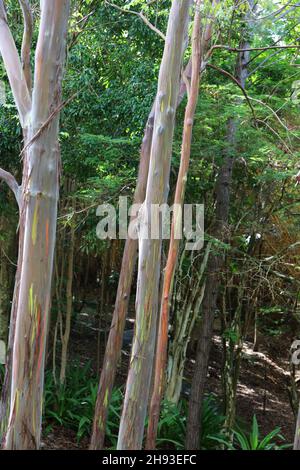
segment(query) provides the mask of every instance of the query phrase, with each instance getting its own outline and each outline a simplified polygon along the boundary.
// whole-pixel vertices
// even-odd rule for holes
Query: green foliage
[[[171,403],[163,402],[162,406],[160,419],[158,427],[157,445],[161,448],[165,446],[181,450],[185,448],[186,430],[186,420],[188,409],[187,401],[182,399],[177,406]],[[202,409],[200,447],[203,450],[211,450],[216,448],[216,439],[222,438],[223,434],[222,429],[224,422],[224,417],[221,413],[217,398],[212,394],[206,396],[203,402]]]
[[[203,402],[202,407],[202,431],[200,441],[200,448],[203,450],[212,450],[216,447],[215,443],[215,439],[223,437],[223,427],[225,418],[221,412],[220,407],[216,398],[213,394],[206,396]]]
[[[185,402],[181,401],[177,406],[172,403],[164,401],[162,404],[160,418],[158,426],[157,443],[158,448],[164,448],[165,445],[170,446],[178,450],[184,449],[185,434],[186,420],[186,409]]]
[[[257,421],[256,417],[254,414],[250,432],[246,432],[240,429],[235,429],[232,431],[233,435],[233,442],[228,438],[215,439],[224,447],[229,450],[243,450],[248,451],[261,450],[283,450],[292,446],[289,444],[278,443],[285,440],[280,432],[280,428],[278,427],[273,430],[268,434],[265,437],[261,438]]]
[[[59,425],[76,431],[78,440],[90,435],[93,421],[98,387],[97,379],[92,372],[90,363],[87,363],[83,368],[78,362],[68,368],[67,375],[67,382],[64,387],[60,387],[55,381],[51,371],[46,371],[45,382],[44,407],[44,419],[46,423],[46,431],[50,431],[54,425]],[[112,446],[116,445],[116,442],[121,410],[123,395],[121,389],[115,389],[112,395],[107,423],[107,438]]]
[[[50,432],[55,424],[76,431],[78,440],[90,436],[93,420],[98,387],[97,380],[92,371],[90,362],[83,366],[78,363],[74,363],[68,368],[66,385],[62,387],[56,384],[52,372],[47,370],[45,377],[44,410],[45,432]],[[158,427],[157,444],[158,448],[171,448],[179,450],[184,449],[186,433],[186,421],[188,406],[186,399],[182,399],[177,406],[166,401],[162,402],[161,414]],[[207,395],[203,403],[202,417],[201,449],[215,449],[217,438],[221,439],[223,435],[222,430],[224,419],[215,395]],[[106,431],[106,442],[109,447],[116,448],[123,398],[123,392],[120,387],[113,390],[110,403]]]
[[[277,305],[270,306],[262,306],[258,315],[257,322],[260,331],[265,335],[271,337],[276,337],[281,335],[286,332],[287,327],[288,323],[289,314],[289,310],[283,306]]]

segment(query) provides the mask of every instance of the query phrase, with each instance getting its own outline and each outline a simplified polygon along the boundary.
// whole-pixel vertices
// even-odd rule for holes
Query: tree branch
[[[28,118],[31,108],[31,99],[25,78],[23,72],[19,55],[12,35],[7,23],[6,13],[3,0],[0,0],[0,53],[2,56],[4,64],[18,111],[20,119],[21,125],[24,128],[27,124]]]
[[[211,51],[215,49],[223,49],[228,51],[229,52],[241,52],[262,51],[274,49],[296,49],[300,48],[300,45],[287,45],[283,46],[277,45],[263,47],[245,48],[239,49],[241,48],[233,48],[229,46],[217,44],[212,46]]]
[[[260,21],[268,18],[277,16],[291,4],[293,0],[289,0],[288,3],[276,10],[266,15],[261,17],[257,17],[251,10],[251,12],[254,18],[252,19],[255,21]],[[293,6],[292,9],[294,9],[297,5],[296,3],[296,6]],[[289,12],[291,10],[290,8]]]
[[[205,66],[212,68],[217,71],[221,73],[231,79],[241,90],[252,112],[255,121],[257,120],[254,109],[247,94],[245,90],[238,80],[231,74],[225,70],[218,67],[212,64],[207,63],[207,65]]]
[[[277,21],[283,18],[288,15],[292,10],[293,12],[295,8],[299,8],[300,6],[300,2],[297,2],[296,4],[292,6],[289,10],[286,11],[276,19],[274,20]]]
[[[78,95],[79,91],[77,91],[66,100],[58,105],[43,124],[41,126],[31,139],[24,147],[20,153],[20,157],[23,157],[24,154],[27,150],[32,144],[32,143],[36,141],[43,132],[62,109],[66,106]]]
[[[75,23],[75,27],[76,27],[81,24],[81,28],[82,29],[78,30],[75,29],[73,33],[70,41],[68,45],[68,50],[70,51],[76,43],[79,37],[84,31],[88,23],[91,16],[97,12],[96,8],[94,8],[96,3],[96,0],[92,1],[90,5],[91,11],[78,21]]]
[[[29,0],[19,0],[20,5],[22,10],[24,23],[24,29],[22,42],[21,53],[21,60],[24,74],[27,85],[29,92],[31,92],[32,85],[32,81],[30,59],[31,46],[33,31],[33,18],[31,6]]]
[[[278,132],[275,131],[266,121],[259,119],[257,119],[257,122],[262,124],[266,126],[271,132],[272,133],[279,139],[286,150],[288,154],[294,155],[292,150],[289,148],[284,139],[282,139]]]
[[[294,137],[298,140],[300,140],[300,137],[299,137],[293,133],[291,131],[284,123],[281,119],[280,117],[273,108],[262,101],[258,99],[253,98],[249,96],[248,95],[249,100],[255,101],[256,102],[270,110],[271,112],[283,128],[288,132]],[[266,119],[269,117],[265,118]]]
[[[138,12],[120,7],[106,0],[105,1],[105,3],[110,6],[122,12],[123,13],[129,13],[139,17],[147,26],[157,34],[164,40],[166,39],[165,35],[157,28],[144,16],[142,12]]]
[[[16,180],[12,174],[0,168],[0,180],[1,180],[5,181],[14,194],[19,207],[20,207],[20,188],[21,188],[18,184]]]

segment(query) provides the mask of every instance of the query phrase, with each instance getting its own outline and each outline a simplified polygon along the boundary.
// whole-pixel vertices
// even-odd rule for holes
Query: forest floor
[[[289,375],[289,362],[288,362],[290,343],[282,339],[276,340],[274,348],[274,339],[271,351],[267,342],[261,346],[261,352],[254,352],[251,343],[245,342],[243,346],[243,352],[240,371],[237,400],[237,418],[250,429],[254,413],[256,415],[261,435],[264,436],[277,427],[281,427],[281,432],[288,443],[293,442],[295,422],[288,395]],[[221,385],[222,346],[220,337],[214,336],[206,388],[208,392],[213,393],[220,397],[222,394]],[[188,376],[192,376],[194,367],[193,360],[188,360]]]
[[[265,435],[277,427],[281,427],[281,432],[288,443],[292,443],[295,423],[289,400],[288,390],[289,378],[289,351],[291,343],[290,338],[284,337],[272,338],[272,342],[265,340],[260,347],[260,352],[254,352],[250,343],[244,342],[238,389],[237,406],[237,415],[240,422],[246,424],[248,429],[251,425],[254,413],[257,418],[261,435]],[[56,425],[52,430],[43,440],[43,449],[88,449],[88,438],[84,438],[78,443],[76,437],[76,432]],[[91,332],[83,336],[82,332],[74,331],[70,352],[72,358],[81,360],[82,364],[90,361],[96,365],[97,335]],[[221,397],[221,381],[222,347],[220,336],[214,335],[208,374],[207,391]],[[124,384],[126,380],[128,361],[128,354],[122,354],[122,362],[117,380],[118,385]],[[192,378],[194,367],[194,359],[188,359],[186,366],[185,376],[188,383]]]

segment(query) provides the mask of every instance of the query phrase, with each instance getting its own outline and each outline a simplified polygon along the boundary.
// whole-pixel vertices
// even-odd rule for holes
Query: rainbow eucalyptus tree
[[[12,175],[1,169],[0,176],[12,189],[18,202],[20,214],[19,249],[18,264],[11,317],[10,340],[11,353],[8,358],[8,368],[5,390],[8,395],[3,397],[2,424],[5,428],[3,443],[4,449],[37,449],[40,443],[46,336],[48,326],[51,294],[51,283],[55,242],[60,169],[60,151],[58,142],[59,114],[61,107],[61,89],[65,56],[66,39],[70,0],[40,0],[40,25],[35,55],[33,89],[31,85],[30,54],[32,31],[32,14],[29,0],[20,0],[24,19],[24,33],[20,59],[12,34],[8,25],[4,2],[0,0],[0,51],[18,112],[24,139],[24,147],[22,153],[23,171],[21,187]]]
[[[173,0],[171,8],[169,18],[164,51],[159,76],[157,98],[155,104],[155,111],[148,177],[145,200],[139,213],[139,247],[138,280],[136,302],[136,319],[135,332],[121,420],[118,441],[118,449],[140,449],[142,445],[151,377],[156,334],[157,310],[160,270],[161,238],[151,238],[148,228],[153,228],[151,217],[151,208],[154,204],[159,205],[167,202],[171,156],[175,117],[175,111],[178,98],[180,79],[180,74],[185,46],[191,1]]]
[[[179,251],[180,239],[176,237],[176,227],[181,226],[181,221],[176,219],[181,218],[181,211],[175,210],[173,217],[171,231],[171,236],[167,261],[165,271],[161,303],[156,355],[154,381],[154,385],[149,412],[149,421],[146,445],[148,449],[154,449],[156,440],[160,409],[160,404],[163,392],[163,387],[167,357],[168,332],[169,318],[169,311],[174,275]],[[177,207],[182,207],[184,202],[185,190],[189,165],[191,148],[193,123],[198,99],[199,90],[201,59],[200,33],[201,21],[200,10],[201,0],[197,0],[194,21],[192,40],[192,67],[191,80],[186,79],[188,98],[185,113],[180,166],[177,181],[174,203]]]
[[[118,361],[120,356],[123,336],[129,302],[133,276],[136,264],[138,248],[138,239],[128,237],[125,244],[116,298],[113,315],[100,377],[99,386],[96,403],[91,442],[90,448],[94,450],[102,449],[104,443],[108,410],[111,395],[115,379]],[[140,163],[134,199],[134,204],[141,204],[145,198],[153,133],[153,126],[155,114],[155,100],[146,123],[143,140],[140,153]],[[191,59],[186,66],[183,74],[185,78],[181,79],[176,107],[177,108],[182,101],[186,93],[186,80],[189,80],[191,75]],[[136,218],[135,214],[130,221],[132,224]]]
[[[90,448],[94,450],[102,449],[104,443],[108,408],[116,374],[118,361],[120,356],[125,324],[127,315],[133,276],[137,259],[138,245],[138,239],[128,237],[125,244],[114,310],[103,362],[103,367],[101,371],[99,386],[96,403],[92,435]],[[134,204],[141,204],[145,197],[153,131],[153,125],[155,113],[155,106],[153,105],[146,124],[140,155],[140,163],[139,170],[134,198]],[[186,93],[186,85],[184,80],[181,80],[177,104],[178,107]],[[189,79],[191,71],[191,61],[189,61],[184,72],[184,76]],[[132,224],[137,217],[133,215],[130,222]]]

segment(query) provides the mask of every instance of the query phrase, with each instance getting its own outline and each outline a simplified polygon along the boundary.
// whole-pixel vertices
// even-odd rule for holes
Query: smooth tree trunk
[[[56,230],[57,206],[59,191],[60,155],[58,139],[59,113],[67,28],[69,13],[69,0],[42,0],[40,27],[36,51],[32,101],[24,74],[13,68],[11,57],[7,57],[5,47],[1,51],[20,115],[21,123],[27,138],[25,142],[22,187],[17,196],[20,207],[20,246],[16,281],[17,287],[14,294],[17,298],[12,313],[14,324],[13,344],[11,362],[10,405],[8,423],[4,443],[4,449],[38,449],[40,443],[46,338],[50,309],[51,285]],[[14,53],[15,64],[19,64],[10,35],[10,49]],[[6,36],[11,33],[6,28]],[[0,44],[3,38],[0,31]],[[22,88],[26,94],[22,95]]]
[[[205,285],[202,282],[202,271],[206,268],[207,258],[210,248],[210,244],[208,244],[207,249],[197,276],[196,283],[191,279],[187,286],[180,284],[179,289],[175,294],[176,300],[174,305],[175,315],[175,320],[173,326],[173,331],[172,340],[170,344],[167,371],[167,381],[165,393],[165,399],[177,405],[181,393],[186,355],[188,345],[194,325],[199,315],[199,311],[203,298],[203,294]],[[215,8],[219,2],[214,0],[211,5],[209,18],[204,29],[201,40],[201,53],[202,59],[201,72],[204,71],[206,64],[206,55],[210,47],[215,17]],[[171,300],[171,292],[175,290],[173,286],[168,296]]]
[[[145,420],[148,402],[156,335],[158,292],[159,288],[161,245],[161,237],[152,239],[150,233],[154,227],[151,218],[151,208],[155,204],[160,205],[167,202],[173,136],[175,119],[175,112],[178,98],[180,79],[180,74],[185,46],[191,1],[184,1],[174,0],[171,7],[166,37],[165,47],[159,75],[157,99],[155,105],[154,131],[152,141],[149,170],[145,200],[139,214],[139,254],[136,305],[136,321],[132,352],[118,439],[118,449],[138,449],[142,447]]]
[[[200,9],[200,4],[203,3],[199,0],[196,3],[192,39],[192,71],[190,83],[187,79],[187,87],[188,99],[185,112],[181,154],[181,159],[176,188],[174,202],[175,209],[173,216],[168,256],[165,270],[161,303],[156,353],[154,384],[149,411],[149,420],[146,445],[147,449],[155,449],[158,424],[160,412],[160,404],[162,399],[167,358],[168,333],[169,319],[169,312],[172,294],[174,277],[178,256],[180,244],[180,239],[176,232],[176,228],[181,225],[181,215],[183,207],[187,177],[190,159],[193,125],[199,92],[200,72],[201,63],[200,28],[201,24]]]
[[[94,450],[98,450],[103,448],[108,410],[111,395],[114,384],[118,362],[120,357],[122,343],[128,308],[133,277],[137,259],[138,249],[138,240],[129,236],[125,243],[119,280],[116,298],[113,315],[100,377],[98,392],[97,396],[90,449]],[[145,198],[148,174],[153,131],[153,125],[155,113],[155,101],[146,124],[140,155],[140,162],[139,171],[133,204],[142,204]],[[181,81],[177,103],[177,108],[186,94],[186,84],[184,80]],[[189,78],[191,73],[191,61],[189,61],[184,72],[185,77]],[[136,219],[136,216],[132,216],[130,222],[132,225]]]
[[[95,411],[90,449],[102,449],[104,443],[108,410],[111,395],[114,384],[118,362],[120,356],[124,330],[128,308],[133,277],[137,258],[138,246],[138,240],[128,237],[125,243],[119,280],[114,310],[103,363],[103,367],[101,372],[97,397]],[[155,113],[155,101],[146,123],[140,156],[140,164],[139,171],[134,199],[134,204],[141,204],[145,198],[153,131],[153,125]],[[176,108],[180,105],[186,93],[186,81],[191,79],[191,61],[190,59],[183,73],[184,79],[181,80]],[[211,37],[212,21],[210,21],[206,27],[203,36],[203,43],[206,51]],[[136,219],[135,215],[131,219],[131,224]]]

